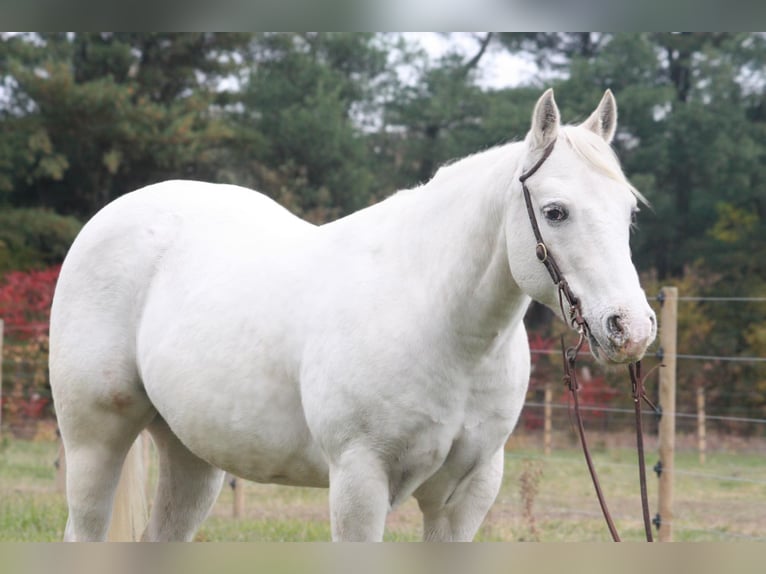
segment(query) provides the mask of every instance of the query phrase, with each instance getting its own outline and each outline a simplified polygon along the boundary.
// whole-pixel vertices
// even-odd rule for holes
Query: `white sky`
[[[482,87],[493,88],[515,87],[530,80],[538,70],[534,62],[521,55],[510,53],[504,49],[490,47],[480,62],[478,73],[478,82]],[[402,34],[407,40],[420,43],[430,56],[435,59],[451,50],[457,51],[469,57],[476,53],[479,44],[475,36],[482,33],[467,33],[463,32],[446,34],[429,32],[419,33],[410,32]]]
[[[506,50],[491,46],[479,64],[478,77],[478,84],[486,88],[494,88],[515,87],[529,80],[537,72],[537,67],[533,61],[521,55],[510,53]],[[452,50],[457,51],[469,57],[475,53],[479,44],[477,38],[485,33],[454,32],[450,33],[420,32],[409,32],[401,34],[410,41],[418,42],[427,52],[431,57],[435,59]],[[12,32],[5,32],[0,35],[5,37],[17,34]]]

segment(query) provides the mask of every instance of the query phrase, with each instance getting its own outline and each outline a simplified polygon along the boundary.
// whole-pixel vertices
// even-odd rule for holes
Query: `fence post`
[[[678,291],[676,287],[663,287],[661,291],[660,342],[663,358],[664,368],[659,370],[659,402],[662,409],[662,415],[659,425],[659,453],[661,465],[659,480],[659,514],[660,522],[658,538],[660,542],[671,542],[672,538],[673,513],[672,509],[673,493],[675,436],[676,394],[677,312]]]
[[[229,484],[231,486],[233,493],[233,518],[237,519],[244,516],[244,485],[242,479],[231,474]]]
[[[706,425],[705,402],[705,396],[704,387],[700,384],[697,388],[697,433],[698,443],[699,461],[701,465],[704,465],[706,461]]]
[[[550,383],[546,383],[544,391],[544,454],[547,456],[551,454],[552,438],[552,390]]]
[[[3,378],[2,374],[3,358],[3,351],[4,329],[4,321],[0,318],[0,436],[2,436],[2,388]]]

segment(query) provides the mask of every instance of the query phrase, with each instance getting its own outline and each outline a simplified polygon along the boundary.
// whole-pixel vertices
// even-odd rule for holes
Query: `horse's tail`
[[[135,541],[139,540],[148,522],[147,500],[146,493],[147,468],[145,466],[143,442],[150,439],[142,432],[131,447],[124,462],[120,478],[115,495],[112,518],[107,538],[110,541]]]

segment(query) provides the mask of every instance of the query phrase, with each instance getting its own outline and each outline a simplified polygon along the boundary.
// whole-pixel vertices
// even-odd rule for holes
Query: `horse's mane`
[[[641,203],[648,204],[646,198],[628,181],[623,172],[616,154],[612,147],[604,141],[601,137],[587,129],[583,129],[576,126],[565,126],[560,131],[560,136],[568,142],[577,155],[608,177],[627,186],[630,191]]]
[[[497,145],[464,157],[451,160],[440,166],[431,181],[439,181],[448,178],[452,179],[459,175],[461,171],[470,177],[475,178],[477,173],[483,173],[495,165],[498,160],[502,155],[507,153],[508,144]]]
[[[572,125],[561,127],[559,137],[565,140],[572,148],[578,156],[608,177],[627,186],[628,190],[642,203],[648,204],[646,198],[628,181],[623,172],[616,154],[611,146],[604,141],[601,137],[587,129]],[[510,144],[503,144],[473,154],[460,159],[449,161],[439,168],[431,181],[436,182],[461,176],[461,172],[474,177],[476,173],[483,173],[495,165],[501,155],[507,153],[507,149]]]

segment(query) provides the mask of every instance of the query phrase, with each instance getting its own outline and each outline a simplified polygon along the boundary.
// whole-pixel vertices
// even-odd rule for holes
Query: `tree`
[[[252,185],[277,198],[295,212],[317,222],[326,221],[368,205],[373,199],[375,188],[373,161],[366,134],[359,125],[363,120],[355,117],[369,112],[375,98],[376,85],[386,79],[387,46],[372,34],[328,33],[263,34],[253,43],[249,76],[241,97],[241,109],[235,112],[238,138],[244,143],[239,156],[245,168],[237,172],[246,178],[254,178]]]
[[[3,37],[2,55],[9,73],[4,82],[11,87],[11,95],[3,113],[4,133],[14,134],[0,144],[0,165],[8,169],[0,180],[8,201],[16,205],[43,205],[81,216],[88,216],[110,200],[134,188],[163,179],[175,177],[214,178],[217,170],[217,151],[229,141],[232,132],[214,113],[217,83],[232,70],[233,54],[250,40],[248,35],[196,34],[70,34],[45,34]]]
[[[414,182],[423,182],[431,178],[440,164],[448,160],[477,150],[477,140],[481,140],[482,120],[487,110],[487,102],[475,81],[476,68],[485,55],[493,36],[491,32],[476,38],[477,42],[476,51],[467,57],[457,52],[449,52],[432,63],[424,52],[413,52],[411,56],[420,72],[417,83],[402,85],[397,96],[388,102],[385,109],[385,123],[392,133],[392,140],[399,143],[401,185],[410,185]]]
[[[48,210],[24,208],[0,210],[0,279],[7,272],[16,270],[25,271],[60,264],[81,227],[81,222],[70,216],[63,216]]]
[[[513,52],[525,52],[531,55],[543,73],[548,72],[559,73],[567,71],[572,60],[577,58],[590,59],[598,55],[601,49],[610,40],[611,34],[593,32],[515,32],[498,34],[499,42],[509,50]]]

